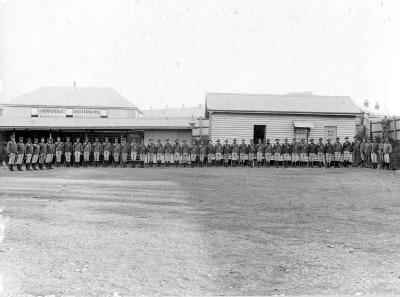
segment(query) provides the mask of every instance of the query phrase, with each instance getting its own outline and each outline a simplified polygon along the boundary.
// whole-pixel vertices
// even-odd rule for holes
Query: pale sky
[[[390,114],[400,114],[400,0],[325,1],[321,0],[273,0],[269,1],[243,0],[191,0],[0,0],[1,33],[0,38],[0,74],[2,89],[0,97],[5,100],[42,86],[71,86],[75,80],[79,86],[111,86],[142,109],[168,107],[191,106],[204,102],[205,92],[279,93],[310,91],[316,94],[331,95],[349,95],[360,105],[367,98],[373,106],[377,100],[384,109],[385,103]]]

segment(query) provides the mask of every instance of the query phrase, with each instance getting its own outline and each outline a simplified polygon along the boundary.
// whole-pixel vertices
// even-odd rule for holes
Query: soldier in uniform
[[[148,159],[150,168],[151,167],[153,167],[155,155],[156,153],[156,148],[154,142],[153,144],[153,139],[149,139],[149,143],[150,142],[147,147]]]
[[[219,167],[221,165],[223,153],[223,148],[222,144],[221,144],[219,139],[215,142],[217,142],[215,146],[215,150],[216,166]]]
[[[84,161],[83,166],[86,167],[87,167],[90,160],[90,154],[92,150],[92,148],[91,143],[90,143],[88,138],[86,137],[84,142],[83,145],[83,151]]]
[[[324,160],[325,146],[322,138],[319,138],[319,141],[317,145],[317,158],[319,167],[322,167],[323,165]]]
[[[384,166],[384,157],[383,150],[384,144],[384,140],[382,137],[379,142],[378,149],[378,156],[379,168],[383,168]]]
[[[56,158],[56,167],[59,167],[61,163],[62,155],[64,151],[64,143],[62,142],[60,137],[57,137],[57,140],[55,144]]]
[[[350,156],[352,149],[352,145],[349,140],[349,137],[345,137],[345,142],[343,144],[343,159],[344,167],[348,167],[350,162]]]
[[[371,140],[369,137],[367,140],[365,151],[365,155],[366,167],[369,168],[371,167],[371,157],[372,145]]]
[[[113,145],[113,166],[116,167],[118,166],[119,162],[119,158],[121,151],[121,146],[119,142],[118,143],[118,138],[115,138]]]
[[[80,159],[81,153],[83,149],[82,144],[79,137],[77,137],[75,142],[73,146],[74,158],[74,167],[79,167],[80,165]]]
[[[202,167],[205,165],[205,159],[207,151],[207,145],[206,143],[202,141],[199,146],[199,166]]]
[[[384,168],[386,167],[389,171],[390,167],[390,157],[392,153],[392,146],[390,142],[388,137],[386,137],[384,143],[383,148],[384,164]]]
[[[33,147],[32,158],[32,168],[35,170],[37,170],[37,168],[36,166],[38,162],[39,158],[39,147],[38,138],[36,138],[35,137],[34,142],[32,146]]]
[[[102,145],[99,141],[99,138],[96,137],[94,142],[92,146],[93,148],[93,153],[94,163],[95,167],[98,167],[98,164],[100,160],[100,154],[102,150]]]
[[[325,153],[326,167],[329,168],[331,167],[332,160],[332,156],[333,156],[335,152],[333,144],[331,144],[331,141],[329,137],[327,140],[327,143],[325,145]]]
[[[196,140],[192,140],[192,142],[190,148],[190,161],[191,167],[195,167],[196,162],[198,155],[199,149],[195,141]]]
[[[164,153],[164,148],[163,144],[162,144],[160,139],[157,140],[156,151],[156,156],[157,166],[160,167],[161,167],[162,163],[162,161]]]
[[[301,139],[300,148],[299,147],[300,157],[300,162],[302,167],[305,167],[307,165],[307,161],[306,160],[308,148],[306,142],[305,144],[305,139]]]
[[[166,142],[164,148],[164,153],[165,165],[166,167],[170,167],[173,155],[173,148],[171,144],[169,139],[166,139]]]
[[[125,138],[121,138],[121,151],[122,167],[125,168],[128,161],[129,148],[129,144],[127,142]]]
[[[223,146],[224,165],[224,167],[228,167],[230,154],[231,154],[231,150],[230,148],[229,141],[227,140],[225,140],[225,144]]]
[[[379,143],[378,143],[376,138],[374,137],[373,139],[371,151],[371,167],[373,168],[377,168],[378,160],[378,153]]]
[[[270,167],[271,165],[271,158],[273,151],[273,147],[271,143],[270,144],[270,139],[267,139],[266,142],[264,152],[266,164],[267,167]]]
[[[337,137],[335,142],[334,145],[334,167],[340,167],[342,166],[341,161],[340,161],[343,149],[343,147],[341,143],[340,144],[340,139],[341,138]]]
[[[30,170],[32,160],[33,148],[31,141],[31,138],[29,138],[28,137],[27,142],[25,145],[25,155],[26,159],[25,163],[26,171],[30,171],[31,169]]]
[[[212,166],[214,157],[215,157],[215,149],[213,143],[212,145],[212,140],[209,140],[207,146],[206,150],[207,156],[207,166]]]
[[[112,145],[110,142],[108,137],[106,137],[104,142],[103,145],[103,166],[107,166],[110,165],[110,155],[112,151],[113,146]]]
[[[358,139],[356,135],[352,144],[353,162],[353,167],[357,167],[359,166],[360,158],[360,146],[361,144],[359,139]]]
[[[68,167],[71,165],[71,155],[73,151],[73,145],[70,141],[70,137],[66,137],[66,143],[65,141],[64,145],[65,163],[66,161],[65,166]]]
[[[22,171],[22,166],[24,158],[25,148],[25,146],[23,142],[24,137],[19,137],[19,142],[17,144],[17,169],[18,171]]]
[[[182,151],[182,162],[184,166],[185,167],[186,167],[189,160],[190,149],[189,145],[188,145],[186,140],[183,140]]]
[[[258,139],[258,143],[256,145],[256,155],[257,167],[260,167],[262,164],[263,156],[264,146],[261,139]]]
[[[14,165],[17,152],[17,145],[15,141],[15,137],[13,134],[10,138],[10,139],[7,144],[8,163],[8,166],[10,171],[14,171],[13,167]]]
[[[247,164],[248,166],[253,168],[254,166],[254,158],[256,151],[256,147],[253,139],[250,139],[250,142],[248,146],[248,162]]]
[[[180,143],[179,145],[179,140],[175,140],[175,144],[173,146],[174,159],[174,163],[175,167],[178,167],[181,159],[182,149]]]
[[[362,165],[360,166],[365,167],[366,165],[366,157],[365,159],[366,151],[366,140],[367,139],[363,138],[360,144],[360,151],[361,161]]]
[[[132,140],[130,147],[131,161],[131,168],[134,168],[136,166],[136,162],[138,154],[139,146],[135,140]]]
[[[290,161],[290,148],[287,137],[286,139],[285,137],[284,144],[282,144],[282,151],[284,164],[285,168],[287,168]]]
[[[309,166],[313,168],[315,164],[315,160],[317,155],[317,146],[314,142],[314,140],[312,137],[310,140],[310,144],[309,144],[307,149],[309,154]]]
[[[233,140],[233,144],[231,146],[231,165],[234,167],[236,167],[238,162],[239,154],[239,146],[238,146],[236,138],[234,139]]]
[[[140,160],[140,164],[141,168],[144,168],[146,160],[146,147],[143,139],[141,139],[140,144],[138,150]]]
[[[248,154],[248,148],[245,142],[245,139],[242,139],[242,143],[239,146],[239,154],[240,166],[243,167],[244,167],[246,158]]]
[[[41,137],[41,141],[39,145],[39,169],[42,170],[43,170],[43,165],[45,164],[47,152],[47,146],[45,142],[45,138],[43,137]]]
[[[47,145],[46,164],[46,168],[49,169],[53,169],[52,164],[53,159],[55,150],[54,144],[52,142],[52,138],[49,137],[47,140]]]
[[[297,165],[297,161],[298,163],[300,159],[299,156],[300,148],[301,144],[298,144],[296,138],[293,138],[293,142],[290,145],[290,151],[292,160],[292,167],[296,167]]]

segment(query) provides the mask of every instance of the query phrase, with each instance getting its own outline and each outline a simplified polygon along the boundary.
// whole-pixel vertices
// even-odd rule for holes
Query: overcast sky
[[[74,80],[80,86],[111,86],[142,109],[162,107],[192,106],[204,102],[205,92],[280,93],[307,91],[327,95],[349,95],[360,105],[366,98],[374,105],[377,100],[385,107],[385,97],[390,114],[400,114],[400,1],[372,0],[349,1],[293,0],[256,1],[212,0],[207,1],[163,0],[1,0],[1,40],[0,47],[2,91],[0,96],[5,100],[42,86],[72,86]]]

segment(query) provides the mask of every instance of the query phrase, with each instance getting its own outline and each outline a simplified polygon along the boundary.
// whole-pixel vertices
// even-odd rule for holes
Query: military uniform
[[[30,169],[31,165],[33,152],[33,146],[29,137],[25,146],[25,160],[26,158],[25,164],[26,170],[28,171],[32,170]]]
[[[113,159],[114,167],[117,167],[119,163],[119,159],[121,151],[121,146],[118,142],[118,139],[115,139],[115,142],[113,144]]]
[[[371,149],[371,156],[372,168],[376,168],[378,163],[378,152],[379,144],[376,140],[374,137]]]
[[[361,144],[359,140],[356,138],[352,145],[353,159],[353,167],[355,167],[359,166],[360,158],[360,148]]]
[[[349,167],[348,166],[350,162],[350,156],[352,149],[352,145],[348,139],[350,138],[346,137],[345,140],[345,142],[343,144],[343,162],[345,167]]]
[[[225,140],[225,144],[224,144],[222,149],[224,158],[224,166],[227,167],[229,163],[230,153],[231,155],[231,149],[229,143],[228,145],[228,140]]]
[[[185,167],[186,167],[187,164],[189,160],[190,149],[189,145],[188,145],[186,140],[183,140],[182,151],[182,162]]]
[[[215,146],[215,154],[216,162],[216,166],[220,166],[221,164],[223,153],[223,148],[220,142],[220,140],[217,140],[217,142]]]
[[[92,146],[93,148],[93,155],[95,166],[96,167],[97,167],[100,160],[100,156],[102,149],[102,145],[99,141],[98,138],[95,138],[95,140]]]
[[[32,146],[33,149],[32,154],[32,163],[31,163],[34,170],[37,170],[36,166],[38,162],[39,158],[39,147],[38,140],[36,137],[34,140],[34,144]]]
[[[322,141],[322,138],[319,138],[319,143],[317,145],[317,158],[319,167],[321,167],[323,165],[324,161],[325,146]]]
[[[13,135],[10,140],[9,142],[8,140],[7,146],[8,162],[9,170],[11,171],[15,170],[13,168],[15,161],[17,150],[17,145],[15,141],[15,137]]]
[[[365,150],[365,155],[366,167],[370,168],[371,166],[371,159],[372,145],[371,141],[368,137]]]
[[[47,146],[45,142],[43,141],[45,140],[42,136],[39,146],[39,167],[42,171],[43,169],[43,164],[44,164],[46,160],[47,150]]]
[[[112,145],[108,138],[105,138],[105,141],[103,145],[103,156],[104,164],[106,167],[109,163],[110,161],[110,155],[112,151],[113,146]]]
[[[263,156],[264,146],[261,140],[262,139],[258,139],[258,143],[256,145],[256,153],[257,167],[260,167],[262,164]]]
[[[390,169],[390,156],[392,153],[392,147],[391,143],[390,143],[388,138],[386,138],[384,144],[383,143],[383,148],[384,164],[387,169]]]
[[[164,147],[164,155],[166,166],[169,167],[171,163],[172,161],[173,163],[173,146],[170,144],[169,139],[166,139],[166,143]]]
[[[332,156],[333,156],[335,152],[333,144],[330,143],[330,139],[328,137],[327,143],[325,145],[325,156],[326,166],[329,168],[331,165],[332,160]]]
[[[237,165],[238,160],[239,156],[239,147],[236,141],[234,138],[233,143],[231,146],[231,163],[233,167],[236,167]]]
[[[157,166],[160,167],[161,167],[163,157],[164,153],[164,148],[163,143],[162,145],[160,138],[157,142],[156,149],[156,154]]]
[[[282,144],[282,152],[283,156],[284,166],[287,167],[290,160],[290,147],[287,138],[285,139],[285,143]]]
[[[181,145],[180,145],[178,140],[175,140],[175,144],[173,146],[174,159],[174,163],[176,167],[179,166],[179,163],[181,159],[182,149]]]
[[[242,139],[242,143],[239,145],[239,149],[240,165],[243,167],[247,158],[248,158],[248,147],[245,142],[245,139]]]
[[[205,142],[202,142],[199,147],[199,163],[202,168],[203,166],[205,161],[205,157],[207,153],[207,146]]]
[[[53,143],[52,142],[52,138],[48,138],[48,141],[46,145],[47,147],[46,162],[46,168],[49,169],[53,169],[52,166],[53,159],[55,151],[55,147]]]
[[[292,166],[297,166],[297,162],[299,162],[300,158],[299,154],[300,150],[300,143],[299,145],[296,141],[296,138],[294,138],[292,143],[290,145],[290,152],[292,160]]]
[[[299,144],[300,161],[302,167],[306,166],[307,164],[307,153],[308,149],[307,144],[306,144],[304,139],[302,139],[300,145]]]
[[[190,156],[191,166],[194,167],[198,156],[199,150],[199,149],[196,143],[194,142],[192,142],[192,145],[190,147]]]
[[[312,167],[314,167],[317,154],[317,146],[314,142],[314,141],[313,137],[310,141],[310,144],[309,144],[307,149],[309,154],[309,165]]]
[[[138,149],[139,156],[140,160],[140,164],[141,168],[143,168],[145,164],[146,160],[146,147],[144,143],[143,144],[143,140],[142,139]]]
[[[333,145],[334,147],[334,161],[335,167],[340,167],[341,165],[341,157],[343,149],[343,147],[341,143],[340,142],[340,138],[338,137],[337,136],[336,141]]]
[[[378,146],[378,158],[379,166],[382,167],[384,166],[384,157],[383,150],[384,142],[381,138],[381,140]]]
[[[269,139],[267,139],[264,148],[264,153],[266,164],[266,165],[268,168],[271,164],[271,159],[273,151],[273,145],[271,144]]]
[[[131,166],[132,168],[135,167],[138,154],[139,146],[135,141],[132,141],[130,148],[131,162]]]
[[[363,138],[360,144],[360,155],[362,163],[362,167],[365,167],[366,163],[366,140],[367,139]]]
[[[153,167],[156,151],[156,149],[155,144],[151,141],[153,141],[153,139],[149,139],[150,143],[147,146],[147,150],[149,166],[152,167]]]
[[[211,166],[214,158],[215,156],[215,149],[214,145],[213,145],[211,140],[208,141],[210,142],[208,142],[206,151],[207,155],[207,160],[208,166]]]
[[[83,150],[82,143],[80,142],[80,138],[77,138],[73,146],[74,158],[74,162],[76,167],[79,167],[80,162],[80,158],[82,150]]]
[[[128,156],[130,152],[129,151],[129,144],[127,143],[125,138],[122,138],[121,141],[121,151],[122,167],[126,168],[126,164],[128,160]]]
[[[274,164],[277,168],[279,166],[282,150],[282,146],[279,142],[279,139],[276,139],[276,142],[273,147],[274,159]]]
[[[56,158],[56,166],[59,167],[61,163],[62,159],[62,155],[64,151],[64,143],[62,142],[60,137],[57,137],[57,140],[55,144]]]
[[[70,141],[70,138],[68,137],[67,136],[66,141],[64,144],[64,153],[65,157],[66,167],[69,167],[71,162],[71,155],[73,151],[73,145]]]
[[[17,169],[18,171],[22,171],[22,166],[24,158],[25,150],[25,146],[23,142],[23,137],[21,137],[20,136],[19,141],[17,144]]]
[[[253,140],[251,139],[249,144],[248,147],[248,166],[253,167],[254,167],[254,155],[256,152],[256,148]]]

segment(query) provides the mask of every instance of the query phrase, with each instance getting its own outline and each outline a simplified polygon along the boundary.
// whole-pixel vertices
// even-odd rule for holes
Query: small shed
[[[321,96],[308,93],[294,93],[281,95],[243,94],[210,93],[206,95],[206,115],[209,119],[209,138],[214,141],[218,139],[223,140],[227,139],[231,142],[234,138],[239,139],[245,139],[247,143],[252,139],[268,139],[272,141],[278,138],[303,138],[307,141],[311,138],[317,139],[321,137],[325,140],[340,137],[343,141],[346,136],[353,138],[356,132],[356,116],[362,113],[360,109],[349,96]]]

